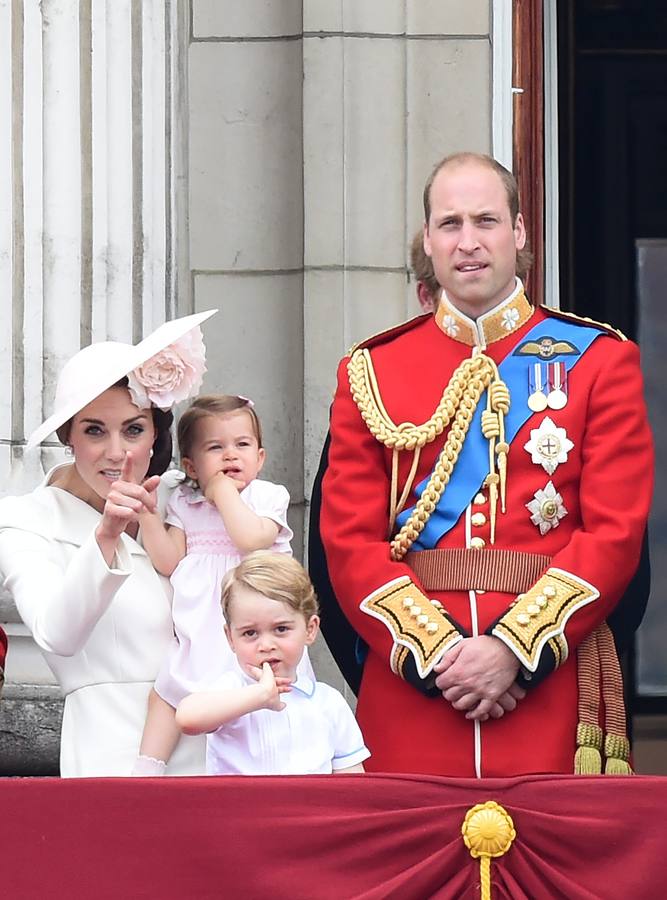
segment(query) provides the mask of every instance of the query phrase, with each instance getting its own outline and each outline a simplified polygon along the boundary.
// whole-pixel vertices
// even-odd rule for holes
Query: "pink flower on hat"
[[[205,349],[201,329],[197,326],[176,341],[157,353],[128,374],[128,387],[134,404],[141,408],[146,408],[153,405],[163,410],[168,410],[175,404],[195,395],[200,389],[206,369],[205,360]]]

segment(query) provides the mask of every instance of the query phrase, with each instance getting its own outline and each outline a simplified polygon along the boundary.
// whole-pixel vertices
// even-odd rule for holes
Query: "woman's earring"
[[[66,456],[71,457],[74,455],[72,446],[70,445],[66,445],[65,448],[64,452]]]
[[[152,447],[149,452],[149,456],[151,459],[154,455],[154,450]]]

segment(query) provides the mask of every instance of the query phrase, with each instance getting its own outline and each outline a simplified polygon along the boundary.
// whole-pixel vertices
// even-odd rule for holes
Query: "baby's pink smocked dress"
[[[182,529],[186,534],[187,552],[171,577],[174,594],[172,611],[175,637],[155,683],[156,692],[174,708],[188,693],[207,688],[232,666],[234,657],[223,630],[224,622],[220,602],[221,580],[226,573],[243,559],[227,533],[218,510],[198,489],[183,484],[174,491],[167,507],[166,523]],[[255,478],[241,493],[241,498],[254,512],[275,522],[281,529],[271,550],[292,555],[290,541],[293,535],[287,523],[288,493],[285,487]],[[306,674],[313,672],[308,658],[305,653],[298,670]]]

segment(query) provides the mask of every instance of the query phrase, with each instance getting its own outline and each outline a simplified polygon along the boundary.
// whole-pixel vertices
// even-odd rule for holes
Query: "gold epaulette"
[[[566,320],[577,322],[584,326],[591,325],[602,330],[611,336],[619,340],[624,341],[628,340],[627,336],[621,331],[608,323],[601,322],[588,317],[582,316],[544,305],[541,305],[541,308],[547,315]]]
[[[358,349],[368,349],[387,342],[410,330],[420,324],[425,320],[433,318],[433,313],[427,313],[416,317],[385,330],[372,335],[365,339],[352,345],[346,355],[350,356]]]

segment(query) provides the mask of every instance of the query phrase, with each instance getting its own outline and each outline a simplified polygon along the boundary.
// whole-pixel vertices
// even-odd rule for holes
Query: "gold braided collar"
[[[443,290],[435,318],[436,324],[447,335],[457,341],[472,347],[484,348],[490,344],[513,333],[525,324],[533,314],[534,309],[526,298],[521,281],[517,278],[517,286],[511,295],[493,309],[474,320],[466,316],[453,305]]]

